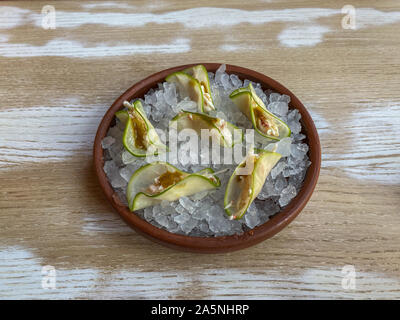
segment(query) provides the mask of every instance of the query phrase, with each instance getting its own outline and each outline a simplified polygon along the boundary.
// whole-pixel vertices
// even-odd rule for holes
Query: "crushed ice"
[[[139,216],[156,226],[174,233],[205,237],[239,234],[246,230],[251,229],[268,221],[271,216],[277,213],[295,197],[301,188],[307,169],[311,163],[308,157],[308,146],[304,141],[305,135],[301,133],[300,113],[295,109],[289,109],[290,97],[286,95],[281,95],[270,90],[262,90],[261,84],[252,82],[254,88],[269,110],[287,123],[292,132],[291,138],[284,138],[280,142],[256,145],[267,150],[275,150],[283,156],[272,170],[258,196],[250,206],[242,219],[230,221],[223,208],[223,201],[226,185],[236,165],[224,165],[218,164],[200,165],[202,154],[198,157],[182,151],[188,150],[188,142],[178,143],[178,168],[188,172],[195,172],[210,166],[213,170],[229,169],[219,175],[221,182],[221,187],[210,192],[201,192],[188,197],[183,197],[174,202],[163,201],[158,205],[140,210],[136,212]],[[108,130],[108,134],[102,141],[105,157],[104,170],[113,188],[126,204],[126,198],[125,193],[129,179],[134,172],[149,161],[135,157],[125,150],[122,144],[123,125],[116,118],[116,124]],[[154,126],[166,132],[170,121],[180,110],[197,111],[196,103],[186,98],[182,99],[179,95],[174,84],[164,82],[158,84],[158,88],[150,90],[142,100],[143,106],[149,119],[153,122]],[[250,81],[246,79],[242,81],[237,75],[225,73],[225,65],[221,65],[215,74],[209,72],[210,83],[214,102],[217,110],[211,112],[211,116],[218,116],[242,128],[252,128],[251,122],[238,110],[229,97],[230,93],[236,89],[248,85]]]

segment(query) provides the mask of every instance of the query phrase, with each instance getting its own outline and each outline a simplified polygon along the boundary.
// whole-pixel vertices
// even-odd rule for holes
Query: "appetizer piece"
[[[287,124],[267,110],[262,100],[257,95],[251,83],[247,88],[240,88],[234,91],[230,95],[230,97],[240,110],[252,123],[256,131],[263,137],[274,140],[278,140],[290,136],[291,132]]]
[[[138,100],[133,103],[133,105],[126,101],[124,102],[124,106],[128,108],[127,110],[121,110],[116,113],[116,117],[122,122],[126,124],[123,136],[123,143],[127,151],[128,151],[133,155],[137,157],[142,157],[150,155],[156,155],[160,152],[168,150],[167,148],[161,141],[153,126],[147,118],[142,106],[141,102]]]
[[[188,196],[203,191],[214,189],[220,186],[220,180],[214,175],[214,171],[209,168],[200,171],[196,173],[189,174],[180,170],[168,163],[164,162],[153,162],[140,168],[132,175],[127,188],[127,198],[130,210],[132,211],[159,204],[162,200],[170,201],[174,201],[184,196]]]
[[[184,72],[176,72],[166,77],[166,81],[171,83],[175,83],[181,97],[189,97],[193,101],[197,103],[198,109],[201,113],[203,111],[204,99],[200,83],[196,79]]]
[[[200,84],[201,89],[203,96],[203,108],[200,112],[208,112],[215,109],[214,103],[212,98],[210,84],[207,70],[206,69],[203,65],[197,65],[190,68],[183,70],[183,72],[184,72],[196,79]]]
[[[177,126],[177,130],[180,131],[186,128],[190,128],[196,131],[200,136],[201,132],[201,129],[205,129],[212,130],[212,134],[216,134],[219,139],[220,145],[230,148],[234,146],[236,143],[240,143],[243,139],[243,132],[239,128],[223,119],[219,118],[212,117],[208,115],[203,113],[191,112],[183,110],[176,115],[171,121],[172,125],[175,121]],[[240,138],[235,140],[234,130],[240,130]]]
[[[252,149],[243,161],[238,165],[230,179],[227,186],[224,199],[224,207],[226,212],[230,217],[232,219],[241,219],[250,205],[260,192],[269,173],[282,156],[277,153],[264,150]]]
[[[204,66],[199,65],[185,70],[173,73],[166,77],[166,81],[171,83],[175,83],[179,92],[182,97],[189,97],[193,101],[197,103],[199,113],[200,112],[207,112],[215,109],[212,99],[210,89],[209,81],[207,72]]]

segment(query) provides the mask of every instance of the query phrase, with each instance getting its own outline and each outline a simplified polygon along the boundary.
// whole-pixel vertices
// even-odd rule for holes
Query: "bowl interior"
[[[177,249],[194,252],[209,253],[227,252],[242,249],[258,243],[272,236],[281,230],[295,218],[307,203],[316,185],[321,165],[321,149],[318,134],[312,119],[309,113],[297,97],[286,88],[276,81],[256,71],[233,65],[226,65],[226,72],[238,75],[242,80],[246,79],[261,83],[264,90],[270,89],[281,94],[285,94],[291,96],[290,108],[297,108],[301,115],[302,131],[306,136],[305,140],[309,146],[308,155],[312,164],[308,169],[301,190],[297,195],[283,210],[276,214],[265,223],[239,235],[216,237],[196,237],[174,234],[156,227],[141,218],[126,207],[110,185],[103,169],[104,161],[101,141],[106,135],[108,130],[115,122],[114,113],[123,108],[122,101],[143,97],[151,88],[155,88],[159,82],[163,81],[168,74],[187,68],[197,64],[190,64],[167,69],[152,75],[134,85],[130,88],[116,100],[106,113],[99,126],[94,143],[94,160],[95,170],[102,188],[107,198],[115,209],[127,224],[146,237],[161,244]],[[215,72],[221,64],[215,63],[202,63],[208,71]]]

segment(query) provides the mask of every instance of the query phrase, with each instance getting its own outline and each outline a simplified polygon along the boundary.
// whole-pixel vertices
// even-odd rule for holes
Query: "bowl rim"
[[[99,125],[94,142],[93,155],[95,171],[102,190],[112,206],[124,221],[137,232],[150,239],[171,248],[200,253],[217,253],[228,252],[247,248],[271,237],[282,230],[286,226],[298,215],[308,202],[316,186],[321,166],[321,146],[317,130],[310,114],[301,102],[291,91],[275,80],[254,70],[234,65],[226,64],[226,73],[231,74],[237,74],[239,78],[261,83],[263,89],[270,89],[278,93],[291,96],[290,108],[296,108],[301,113],[302,131],[305,135],[309,148],[308,153],[311,163],[307,171],[301,190],[283,210],[276,214],[265,223],[239,235],[212,237],[200,237],[175,234],[159,228],[151,224],[129,210],[114,191],[109,182],[103,169],[104,161],[101,141],[105,137],[114,117],[115,112],[123,108],[123,101],[143,97],[145,93],[152,88],[156,87],[158,83],[163,81],[168,74],[199,64],[204,65],[209,72],[214,72],[220,67],[222,63],[193,63],[169,68],[153,74],[138,82],[125,91],[111,106],[106,112]]]

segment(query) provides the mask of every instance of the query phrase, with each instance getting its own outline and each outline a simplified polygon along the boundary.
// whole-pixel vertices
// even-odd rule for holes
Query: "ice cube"
[[[131,168],[133,167],[131,167],[125,166],[127,167],[122,167],[119,171],[121,177],[127,182],[129,182],[132,175],[132,174],[136,171]]]
[[[298,143],[300,144],[292,144],[291,147],[291,155],[296,159],[303,159],[304,157],[307,153],[309,148],[307,144],[303,143]]]
[[[187,197],[182,197],[179,200],[179,202],[189,213],[193,213],[195,209],[194,203]]]
[[[198,223],[198,221],[196,219],[190,218],[188,220],[181,224],[181,230],[186,234],[190,233],[196,226]]]
[[[158,213],[154,215],[154,220],[162,226],[166,228],[170,227],[169,226],[169,221],[168,216],[165,215],[161,213]]]
[[[285,167],[282,173],[285,178],[286,176],[286,178],[294,174],[293,173],[293,172],[291,168],[289,167]]]
[[[174,216],[174,221],[179,225],[183,224],[184,223],[190,219],[190,215],[184,212],[179,215],[175,217]]]
[[[155,92],[156,100],[156,101],[154,105],[156,108],[157,109],[163,109],[165,107],[166,103],[166,102],[163,90],[158,90]]]
[[[247,210],[247,213],[254,214],[258,213],[257,212],[257,208],[254,202],[252,202],[249,206]]]
[[[285,104],[289,104],[291,100],[290,96],[286,95],[287,94],[282,94],[278,99],[278,101],[281,101],[287,103]]]
[[[123,132],[118,126],[113,126],[108,130],[108,134],[107,135],[114,138],[116,142],[117,141],[121,141],[120,139],[122,138]]]
[[[289,178],[289,183],[295,186],[297,190],[300,190],[300,188],[304,179],[306,172],[306,170],[304,169],[299,172],[299,173],[295,175],[291,175]]]
[[[301,134],[294,134],[293,136],[294,140],[299,141],[303,140],[307,137],[305,135],[300,133]]]
[[[194,194],[194,195],[191,196],[191,199],[195,202],[196,207],[197,205],[196,203],[201,203],[201,201],[199,200],[201,200],[208,195],[209,191],[202,191],[204,192],[199,192]],[[193,168],[192,168],[194,172],[200,171],[198,170],[197,170]]]
[[[288,107],[287,103],[280,101],[276,101],[269,103],[268,108],[271,112],[280,117],[282,116],[286,116],[288,111]]]
[[[202,221],[199,225],[200,232],[201,230],[203,233],[208,234],[210,233],[210,229],[208,223],[206,221]]]
[[[174,83],[165,82],[163,83],[164,89],[164,98],[167,104],[171,105],[172,106],[176,105],[178,101],[177,102],[177,97],[176,88]]]
[[[179,233],[180,231],[179,225],[174,221],[171,219],[168,220],[169,224],[167,228],[168,231],[172,233]]]
[[[162,213],[162,209],[160,205],[156,205],[154,206],[153,207],[153,216],[158,215],[156,214],[160,214]]]
[[[224,72],[221,76],[221,82],[225,90],[231,90],[232,86],[231,84],[229,75],[225,73]]]
[[[192,112],[196,112],[197,110],[197,103],[193,101],[186,99],[184,100],[182,100],[178,103],[172,106],[173,111],[177,113],[183,110]]]
[[[249,79],[245,79],[243,83],[243,87],[248,87],[250,83],[252,83]]]
[[[292,134],[296,134],[300,133],[301,129],[301,124],[300,122],[292,121],[288,121],[287,124],[289,127],[292,133]]]
[[[276,194],[275,193],[274,185],[271,180],[267,178],[266,182],[265,182],[263,187],[259,194],[258,194],[257,198],[262,200],[267,199],[272,196]]]
[[[261,90],[260,94],[259,95],[260,98],[266,106],[269,104],[268,98],[266,94],[265,96],[265,93]]]
[[[154,89],[150,89],[150,91],[144,96],[145,100],[144,98],[145,103],[151,105],[155,105],[155,104],[157,100],[156,93],[155,95]]]
[[[293,141],[291,137],[287,137],[282,139],[278,142],[276,143],[270,143],[263,149],[276,152],[282,155],[282,157],[287,157],[290,155],[291,151],[291,147],[292,141]]]
[[[260,224],[262,224],[269,220],[270,217],[276,213],[280,211],[280,207],[272,198],[263,201],[257,200],[256,199],[257,202],[258,212],[260,220]]]
[[[221,79],[223,74],[225,74],[226,66],[225,64],[221,64],[221,65],[217,70],[215,74],[215,82],[217,83],[221,83],[222,85]]]
[[[122,153],[122,161],[124,164],[128,164],[133,163],[137,161],[137,157],[134,156],[129,152],[125,150]]]
[[[144,208],[144,217],[147,221],[151,221],[153,218],[153,211],[152,207],[148,207]]]
[[[229,224],[227,220],[220,214],[218,214],[218,215],[210,217],[209,220],[209,226],[210,230],[216,233],[227,232],[225,231],[229,230]]]
[[[220,208],[216,205],[212,206],[207,212],[207,216],[210,218],[216,217],[220,216],[220,212],[221,208]]]
[[[280,94],[278,93],[274,93],[274,92],[270,94],[269,99],[270,103],[274,102],[279,100],[280,96]]]
[[[113,188],[121,188],[125,186],[126,186],[127,182],[121,177],[119,173],[119,169],[116,164],[114,160],[110,160],[105,162],[104,167],[104,171],[106,174]]]
[[[284,188],[288,185],[287,181],[283,176],[283,174],[280,174],[276,179],[274,185],[274,186],[276,193],[274,194],[279,195],[281,193]]]
[[[116,192],[118,196],[118,197],[124,205],[128,206],[128,203],[126,195],[126,190],[123,189],[125,188],[119,188],[115,190],[117,191]]]
[[[271,174],[272,179],[275,179],[283,170],[286,166],[286,163],[283,161],[281,161],[277,163],[273,169],[272,167]]]
[[[142,99],[140,99],[142,102],[143,109],[147,118],[150,118],[151,113],[152,115],[152,109],[155,108],[150,105],[151,104],[146,104]]]
[[[291,184],[290,184],[285,188],[283,189],[280,196],[279,201],[280,206],[283,207],[285,206],[296,196],[297,192],[296,188]]]
[[[264,92],[259,84],[254,85],[254,83],[253,82],[254,88],[254,89],[257,95],[264,103],[264,104],[268,105],[268,99]]]
[[[242,87],[243,84],[239,77],[235,74],[231,74],[230,77],[231,82],[235,89],[237,89],[241,87]]]
[[[115,138],[111,136],[105,136],[107,137],[103,138],[102,143],[101,141],[102,147],[103,149],[107,149],[111,147],[111,145],[115,142]]]
[[[161,109],[154,108],[154,110],[152,110],[151,116],[154,121],[158,122],[163,119],[164,115],[160,110],[163,110]]]
[[[192,217],[197,220],[202,220],[207,218],[207,212],[204,208],[200,207],[201,208],[198,208],[193,212]]]
[[[254,201],[249,207],[247,211],[244,216],[246,225],[251,229],[258,225],[261,222],[257,213],[257,209],[254,203]]]
[[[293,109],[289,111],[287,119],[289,121],[296,121],[296,122],[300,120],[301,119],[301,115],[299,111],[297,109]]]
[[[177,214],[175,208],[170,204],[172,203],[168,201],[168,205],[166,207],[162,207],[162,211],[164,215],[169,215],[167,216],[175,217]]]
[[[177,213],[181,214],[187,213],[187,210],[179,203],[175,208],[176,212],[179,212]]]
[[[160,204],[161,208],[164,209],[170,206],[171,206],[171,202],[166,200],[162,200]]]
[[[186,142],[181,143],[178,147],[178,160],[180,164],[185,167],[182,169],[191,169],[187,167],[189,167],[193,164],[197,164],[199,163],[198,154],[198,140],[197,138],[195,139],[190,139]]]

